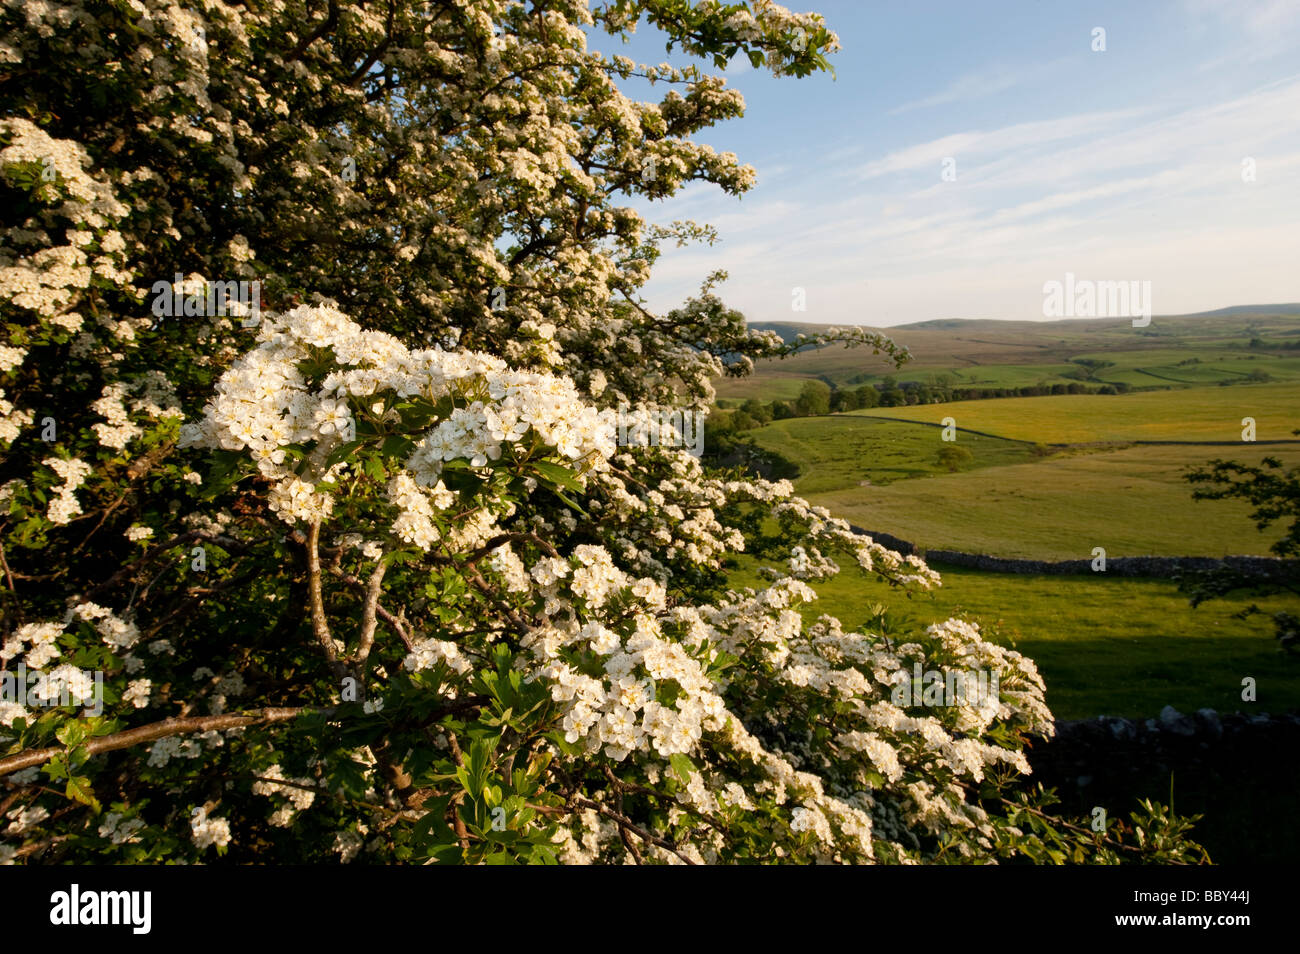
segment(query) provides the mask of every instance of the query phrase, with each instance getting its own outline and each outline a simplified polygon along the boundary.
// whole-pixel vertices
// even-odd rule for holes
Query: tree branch
[[[377,624],[377,613],[383,578],[386,570],[386,566],[381,560],[376,566],[370,577],[368,582],[361,624],[360,640],[352,661],[357,668],[364,664],[371,650]]]
[[[629,831],[645,841],[670,851],[688,865],[697,865],[698,863],[680,851],[674,843],[642,828],[625,816],[598,802],[579,796],[574,799],[575,804],[592,809],[613,821],[623,830]]]
[[[309,576],[309,604],[314,633],[336,675],[346,675],[346,668],[339,662],[332,635],[329,629],[323,600],[319,546],[320,522],[318,517],[311,522],[307,542],[307,557]]]
[[[284,61],[287,64],[299,59],[305,52],[310,45],[322,37],[337,25],[339,14],[337,0],[328,0],[328,13],[326,19],[314,30],[300,41],[298,45],[288,54]]]
[[[414,651],[414,644],[402,620],[384,608],[382,604],[377,602],[375,607],[377,616],[393,628],[408,650]],[[367,585],[356,577],[346,573],[336,566],[330,566],[330,573],[347,585],[359,589],[365,589]]]
[[[201,717],[173,717],[158,722],[87,741],[82,747],[88,756],[127,748],[171,736],[287,721],[316,712],[329,712],[334,710],[316,710],[303,707],[268,707],[245,712]],[[33,749],[0,759],[0,776],[42,764],[68,751],[64,746],[55,746],[39,749]]]

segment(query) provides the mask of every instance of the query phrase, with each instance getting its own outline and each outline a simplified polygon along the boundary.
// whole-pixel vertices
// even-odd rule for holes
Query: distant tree
[[[777,400],[772,402],[771,408],[774,421],[777,420],[789,419],[797,416],[796,409],[793,402]]]
[[[797,416],[817,416],[829,414],[830,408],[831,388],[820,380],[810,380],[805,383],[795,404]]]
[[[1238,499],[1250,502],[1257,529],[1262,531],[1279,521],[1290,521],[1282,537],[1271,545],[1270,551],[1279,557],[1293,559],[1300,557],[1300,467],[1285,469],[1278,458],[1265,457],[1258,467],[1217,458],[1185,475],[1188,482],[1210,485],[1193,490],[1193,499],[1200,500]],[[1236,592],[1260,597],[1288,594],[1300,597],[1300,575],[1292,562],[1261,569],[1245,569],[1224,565],[1205,571],[1190,571],[1179,577],[1179,590],[1190,596],[1192,606]],[[1300,645],[1300,618],[1291,612],[1280,611],[1273,614],[1275,636],[1283,649],[1293,653]],[[1235,616],[1244,618],[1263,612],[1253,603]]]
[[[730,413],[718,412],[712,413],[708,419],[708,430],[720,435],[725,434],[729,436],[733,435],[737,429],[737,418],[741,411],[735,411]]]
[[[754,399],[747,399],[740,408],[755,422],[757,427],[771,422],[773,415],[771,405]]]
[[[869,384],[865,384],[856,390],[859,407],[862,409],[869,409],[879,406],[880,402],[880,392],[873,386]]]
[[[1084,379],[1096,379],[1097,372],[1110,367],[1114,367],[1114,362],[1109,360],[1088,358],[1075,358],[1072,362],[1080,366],[1080,370]]]
[[[857,391],[850,389],[837,389],[832,392],[831,403],[831,410],[837,412],[857,410],[860,406]]]
[[[953,444],[944,444],[937,453],[937,457],[939,464],[951,472],[955,472],[974,461],[973,453],[967,448]]]
[[[735,411],[725,419],[731,426],[733,430],[738,431],[751,429],[758,425],[755,419],[742,408]]]

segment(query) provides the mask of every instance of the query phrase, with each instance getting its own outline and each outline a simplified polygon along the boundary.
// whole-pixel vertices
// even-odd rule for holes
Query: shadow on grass
[[[1187,736],[1142,731],[1136,738],[1118,738],[1109,728],[1092,723],[1065,728],[1057,740],[1037,744],[1029,754],[1034,781],[1056,789],[1063,802],[1059,810],[1068,815],[1090,819],[1095,807],[1104,807],[1109,818],[1127,818],[1142,797],[1171,805],[1179,815],[1203,815],[1191,833],[1192,839],[1204,846],[1215,864],[1290,863],[1300,852],[1300,822],[1294,810],[1294,794],[1300,786],[1300,720],[1283,716],[1264,721],[1257,714],[1252,717],[1232,715],[1222,718],[1223,734],[1201,732]]]

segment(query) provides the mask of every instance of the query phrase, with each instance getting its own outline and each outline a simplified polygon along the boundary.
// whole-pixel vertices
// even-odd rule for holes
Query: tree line
[[[978,399],[1073,394],[1120,394],[1130,390],[1126,383],[1089,384],[1082,381],[1046,383],[1017,387],[953,387],[944,383],[928,384],[916,381],[897,381],[891,376],[885,376],[878,387],[870,383],[842,388],[818,379],[807,380],[796,398],[767,401],[749,398],[729,416],[733,430],[746,430],[784,419],[815,416],[880,407],[898,407]]]

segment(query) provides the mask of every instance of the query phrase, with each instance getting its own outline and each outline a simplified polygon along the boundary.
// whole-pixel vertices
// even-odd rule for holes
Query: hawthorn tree
[[[940,582],[919,558],[899,556],[793,495],[790,484],[708,469],[676,447],[618,444],[610,412],[646,422],[665,409],[705,413],[717,375],[748,373],[753,361],[835,341],[861,344],[900,364],[907,353],[876,333],[837,330],[792,344],[750,330],[705,281],[700,295],[661,315],[638,294],[665,243],[714,240],[704,224],[648,225],[619,198],[666,198],[696,179],[739,195],[754,183],[754,170],[690,137],[743,111],[742,98],[707,70],[740,55],[780,76],[822,71],[839,43],[820,18],[765,2],[408,0],[357,3],[202,0],[15,0],[0,10],[0,525],[4,677],[37,674],[22,697],[0,700],[0,861],[726,862],[1189,859],[1184,822],[1155,809],[1100,834],[1054,817],[1049,796],[1019,787],[1027,737],[1053,730],[1034,663],[955,619],[901,633],[802,617],[814,583],[847,567],[922,591]],[[890,692],[918,666],[928,671],[997,669],[1001,697],[947,708],[896,707]],[[639,64],[598,50],[642,24],[656,28],[693,66]],[[743,550],[769,567],[769,585],[731,589],[724,561]],[[633,101],[619,87],[635,76],[664,91],[656,102]]]
[[[1192,468],[1185,476],[1190,483],[1209,485],[1195,488],[1192,495],[1195,500],[1241,499],[1252,506],[1251,516],[1260,532],[1266,530],[1275,523],[1288,521],[1282,537],[1270,545],[1270,551],[1280,559],[1275,566],[1239,566],[1227,564],[1205,570],[1184,572],[1178,580],[1180,591],[1188,595],[1192,606],[1234,593],[1262,597],[1284,595],[1292,597],[1300,596],[1300,579],[1296,561],[1300,556],[1300,467],[1284,468],[1282,461],[1272,456],[1263,458],[1258,466],[1215,458],[1202,467]],[[1294,654],[1300,646],[1300,617],[1285,610],[1273,613],[1274,633],[1280,649]],[[1244,618],[1263,612],[1256,603],[1233,615]]]

